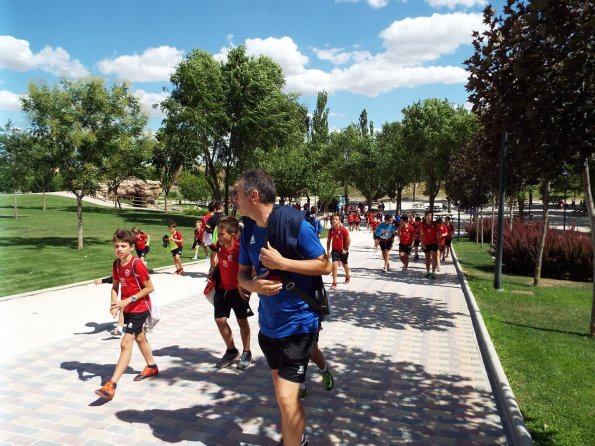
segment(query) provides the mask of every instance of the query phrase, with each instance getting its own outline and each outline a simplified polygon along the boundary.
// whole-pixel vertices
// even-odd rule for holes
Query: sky
[[[369,120],[379,129],[383,123],[401,120],[403,108],[430,97],[449,100],[452,104],[470,107],[467,102],[465,60],[473,54],[471,32],[483,30],[482,13],[487,4],[486,0],[179,0],[173,1],[138,0],[0,0],[0,126],[11,120],[18,127],[27,127],[26,117],[20,110],[20,97],[26,94],[29,82],[43,82],[53,86],[61,77],[73,79],[89,76],[104,77],[108,86],[114,82],[127,81],[150,117],[149,128],[158,130],[163,116],[151,106],[164,99],[170,86],[169,78],[176,65],[187,53],[196,48],[211,53],[218,60],[224,61],[228,50],[234,46],[245,45],[249,56],[269,56],[283,68],[286,80],[284,91],[298,94],[311,115],[315,108],[317,92],[328,91],[329,129],[339,130],[357,121],[362,110],[367,110]],[[490,3],[501,13],[503,0],[494,0]]]

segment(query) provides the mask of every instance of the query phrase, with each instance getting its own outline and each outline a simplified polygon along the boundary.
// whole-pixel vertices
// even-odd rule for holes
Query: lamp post
[[[508,134],[505,130],[502,134],[501,144],[500,161],[499,188],[498,197],[498,227],[496,249],[496,253],[494,277],[494,288],[499,291],[502,291],[502,257],[504,232],[505,180],[505,174],[506,172],[505,165],[507,154]]]
[[[565,164],[563,168],[564,184],[564,192],[563,213],[563,229],[565,232],[566,226],[566,218],[567,196],[568,176],[568,172]]]

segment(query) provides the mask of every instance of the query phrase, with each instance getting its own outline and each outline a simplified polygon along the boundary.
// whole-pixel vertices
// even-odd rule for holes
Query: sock
[[[157,368],[157,365],[155,364],[151,365],[148,365],[149,368],[153,369]]]
[[[322,369],[319,368],[319,372],[322,374],[328,371],[328,364],[325,364],[324,368]]]

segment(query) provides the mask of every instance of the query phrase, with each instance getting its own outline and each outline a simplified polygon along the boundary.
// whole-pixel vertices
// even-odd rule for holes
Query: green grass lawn
[[[507,275],[503,277],[503,293],[493,290],[493,275],[494,261],[485,249],[467,240],[456,243],[456,251],[489,332],[536,445],[551,445],[578,446],[595,445],[595,340],[589,336],[592,290],[592,284],[563,281],[543,280],[543,285],[538,288],[531,286],[532,278]],[[512,293],[513,291],[534,293],[533,295]]]
[[[173,218],[184,238],[183,262],[188,261],[193,255],[191,248],[196,217],[135,209],[124,209],[117,214],[112,207],[102,207],[87,203],[83,203],[84,250],[77,250],[76,200],[47,195],[47,211],[42,211],[42,195],[17,195],[18,219],[14,218],[13,195],[0,195],[0,284],[0,297],[55,286],[93,279],[111,274],[111,267],[114,256],[112,248],[112,235],[119,226],[128,229],[136,226],[151,236],[151,251],[148,257],[150,268],[173,265],[171,255],[161,244],[161,237],[167,233],[167,222]]]

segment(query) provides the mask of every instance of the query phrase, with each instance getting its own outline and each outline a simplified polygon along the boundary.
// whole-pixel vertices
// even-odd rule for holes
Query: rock
[[[133,205],[139,207],[147,207],[149,206],[156,207],[157,199],[161,193],[162,189],[159,181],[135,179],[137,178],[133,178],[122,181],[118,189],[118,194],[120,198],[128,199],[132,201]],[[113,194],[109,192],[107,184],[100,184],[100,189],[96,194],[107,200],[114,200]]]

